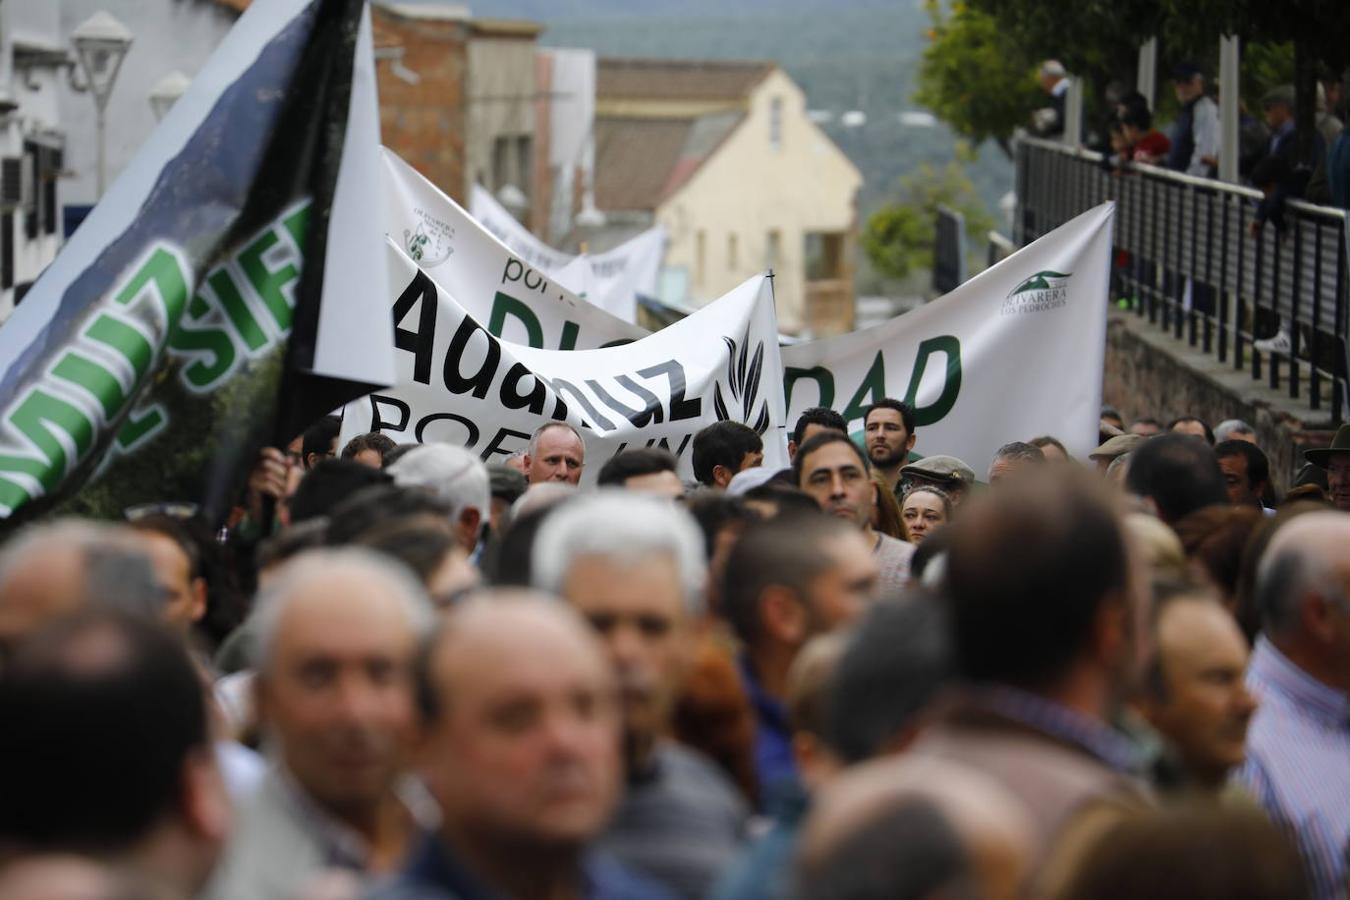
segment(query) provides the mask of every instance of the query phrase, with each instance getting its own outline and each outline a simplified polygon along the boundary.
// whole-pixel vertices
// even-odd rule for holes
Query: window
[[[516,176],[514,182],[521,190],[527,198],[532,196],[531,186],[532,180],[533,155],[532,150],[532,138],[527,135],[514,137]]]
[[[494,194],[507,184],[512,182],[511,151],[511,138],[500,136],[494,138],[492,152],[492,179],[490,189]]]
[[[837,232],[826,233],[812,232],[804,236],[804,248],[806,280],[811,281],[834,280],[844,277],[844,234]]]
[[[727,266],[729,270],[734,271],[738,268],[738,242],[736,233],[729,233],[727,241]]]
[[[781,263],[781,232],[776,229],[769,231],[767,235],[765,263],[766,268],[772,270],[778,267]]]
[[[701,229],[696,233],[695,264],[695,279],[697,286],[702,287],[706,281],[706,232]]]
[[[772,150],[777,151],[782,148],[782,133],[783,101],[781,97],[773,97],[770,103],[769,139]]]

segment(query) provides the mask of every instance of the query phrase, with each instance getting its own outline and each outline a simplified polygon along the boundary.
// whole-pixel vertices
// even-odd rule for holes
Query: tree
[[[1029,111],[1044,103],[1034,76],[1035,60],[1018,41],[991,16],[963,3],[955,3],[950,14],[944,16],[935,0],[928,0],[927,7],[934,21],[930,43],[923,53],[919,71],[919,86],[914,99],[949,125],[954,131],[977,146],[987,139],[994,139],[1010,157],[1009,140],[1015,128],[1026,123]]]
[[[938,206],[945,206],[963,213],[968,238],[981,239],[994,225],[994,221],[984,208],[961,163],[953,161],[940,169],[927,162],[910,174],[901,178],[896,198],[885,204],[869,217],[862,231],[861,244],[871,264],[878,274],[901,280],[914,272],[932,268],[937,227],[936,223]]]

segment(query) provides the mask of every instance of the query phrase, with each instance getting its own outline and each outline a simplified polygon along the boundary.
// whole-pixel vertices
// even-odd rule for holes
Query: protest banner
[[[500,460],[525,447],[532,432],[548,420],[568,421],[580,430],[587,445],[585,479],[591,481],[610,455],[628,447],[661,446],[677,455],[682,478],[692,478],[691,445],[693,435],[714,421],[733,420],[745,423],[763,435],[766,466],[786,466],[781,367],[770,279],[758,275],[696,314],[642,340],[614,347],[571,351],[545,350],[506,342],[490,334],[457,300],[411,260],[392,238],[387,242],[389,285],[397,349],[397,386],[347,404],[341,439],[376,430],[400,442],[447,442],[470,448],[485,461]]]
[[[379,252],[378,119],[369,14],[362,0],[260,0],[244,13],[182,97],[0,331],[0,517],[12,524],[50,510],[113,518],[133,504],[169,500],[199,504],[211,519],[223,515],[260,446],[292,435],[318,415],[393,381],[393,332],[386,307],[368,300],[383,294],[387,280]]]
[[[857,333],[782,347],[789,426],[804,408],[821,404],[839,409],[857,431],[866,405],[886,395],[911,401],[919,409],[918,455],[954,454],[982,472],[1000,443],[1047,433],[1057,435],[1075,453],[1085,454],[1095,446],[1103,365],[1112,205],[1105,204],[1076,218],[974,277],[947,295],[912,312]],[[428,209],[441,221],[455,213],[456,242],[473,248],[452,267],[449,263],[426,270],[476,319],[504,341],[554,348],[595,347],[640,337],[645,332],[575,298],[545,274],[527,266],[415,172],[386,151],[386,183],[391,223],[411,221]],[[421,190],[414,196],[406,186],[421,180]]]
[[[852,428],[860,428],[865,407],[883,396],[906,400],[916,407],[916,455],[946,454],[959,457],[982,476],[1000,444],[1052,433],[1074,453],[1085,456],[1096,445],[1102,390],[1113,204],[1103,204],[1073,219],[931,303],[867,330],[783,348],[789,423],[805,409],[817,405],[838,409]]]
[[[666,234],[662,225],[647,229],[607,252],[595,254],[568,255],[550,247],[531,233],[481,185],[474,184],[471,191],[469,212],[472,217],[533,268],[544,273],[571,292],[626,322],[636,322],[638,295],[657,296],[659,274],[664,255]]]
[[[494,335],[507,342],[554,349],[591,349],[642,338],[649,332],[582,299],[510,249],[442,191],[388,149],[383,150],[382,180],[387,232],[431,279]]]

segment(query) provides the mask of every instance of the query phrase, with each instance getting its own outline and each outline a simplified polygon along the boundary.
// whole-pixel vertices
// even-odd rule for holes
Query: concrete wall
[[[809,232],[848,232],[855,226],[855,197],[862,180],[857,168],[806,116],[804,93],[780,70],[776,70],[755,89],[750,99],[747,116],[691,179],[659,208],[656,218],[669,229],[670,240],[665,261],[667,268],[686,266],[691,299],[697,306],[714,299],[772,263],[776,277],[774,284],[780,327],[792,333],[805,327],[805,235]],[[777,150],[770,141],[771,108],[775,98],[782,102],[782,140]],[[769,234],[778,232],[779,259],[770,261]],[[700,232],[702,236],[703,279],[698,278]]]
[[[1193,351],[1132,316],[1112,316],[1108,328],[1103,402],[1117,408],[1128,423],[1133,418],[1150,414],[1163,422],[1182,415],[1195,415],[1213,426],[1228,418],[1240,418],[1255,427],[1260,447],[1267,454],[1277,490],[1284,492],[1303,463],[1302,450],[1327,444],[1330,439],[1329,423],[1315,420],[1310,410],[1300,409],[1248,377]]]

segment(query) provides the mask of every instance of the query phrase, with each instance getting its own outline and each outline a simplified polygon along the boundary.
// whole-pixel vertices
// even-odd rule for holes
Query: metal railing
[[[1348,284],[1345,211],[1290,200],[1284,213],[1285,229],[1281,234],[1269,222],[1253,237],[1248,233],[1261,194],[1253,189],[1134,163],[1117,173],[1103,168],[1101,154],[1044,140],[1023,137],[1017,145],[1015,241],[1022,246],[1107,199],[1117,202],[1111,294],[1148,321],[1259,380],[1339,423],[1345,409]],[[1258,351],[1252,343],[1283,328],[1291,339],[1289,352]]]

